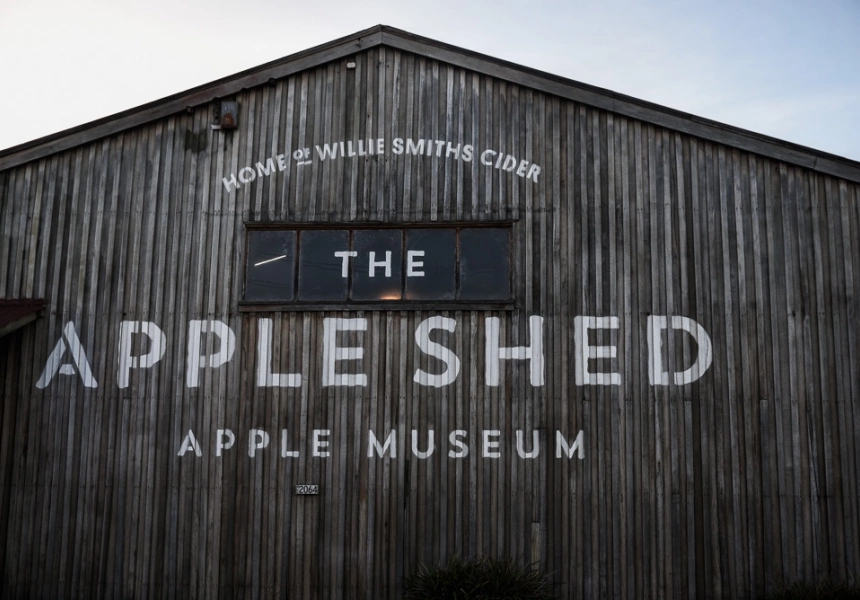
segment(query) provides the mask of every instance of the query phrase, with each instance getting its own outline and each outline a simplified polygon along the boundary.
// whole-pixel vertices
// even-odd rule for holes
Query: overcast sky
[[[4,72],[2,80],[0,150],[94,120],[382,23],[479,52],[852,159],[860,161],[860,0],[726,0],[705,3],[691,0],[507,1],[434,0],[424,3],[393,0],[298,2],[283,0],[151,0],[131,3],[120,0],[0,0],[0,53]]]

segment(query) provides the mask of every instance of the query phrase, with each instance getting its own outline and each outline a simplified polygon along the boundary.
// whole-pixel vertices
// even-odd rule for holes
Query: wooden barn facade
[[[514,557],[551,572],[561,598],[746,598],[768,591],[777,582],[860,575],[860,164],[380,26],[181,94],[0,153],[0,556],[3,597],[214,597],[381,598],[402,596],[402,579],[420,563],[439,563],[452,554]]]

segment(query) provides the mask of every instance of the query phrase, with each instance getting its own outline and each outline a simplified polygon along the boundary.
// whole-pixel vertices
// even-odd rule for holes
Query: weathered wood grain
[[[593,91],[566,92],[562,81],[524,87],[506,64],[489,69],[481,57],[409,53],[425,46],[406,37],[385,47],[332,46],[330,60],[259,81],[230,90],[240,104],[239,130],[211,130],[211,104],[129,123],[127,130],[77,144],[0,171],[0,296],[47,298],[47,316],[0,340],[0,534],[5,596],[169,596],[398,597],[402,578],[421,562],[441,562],[453,553],[515,556],[551,571],[561,597],[738,597],[761,594],[783,579],[857,576],[860,558],[859,327],[860,190],[856,184],[773,151],[771,142],[739,143],[736,131],[695,138],[678,114],[658,118],[637,104],[585,104]],[[464,309],[267,311],[242,306],[246,223],[333,224],[511,222],[513,303],[509,310]],[[686,386],[650,386],[647,320],[651,315],[687,316],[703,326],[714,342],[714,364],[700,380]],[[502,359],[500,386],[486,385],[486,318],[499,318],[501,346],[529,346],[531,315],[544,317],[545,384],[533,387],[526,363]],[[338,343],[363,347],[363,359],[338,364],[344,373],[367,373],[367,387],[321,387],[325,318],[366,318],[368,331],[341,333]],[[200,369],[199,386],[187,387],[190,320],[223,321],[236,333],[236,351],[226,366]],[[151,321],[166,334],[165,356],[152,368],[132,368],[128,388],[117,388],[121,321]],[[589,344],[617,346],[617,356],[589,360],[592,372],[621,373],[621,386],[576,386],[576,315],[619,317],[618,330],[591,330]],[[417,349],[414,336],[419,323],[433,315],[455,319],[456,330],[433,335],[461,359],[456,382],[439,390],[413,381],[416,369],[440,373],[442,363]],[[86,389],[77,375],[57,375],[44,391],[34,386],[68,322],[73,323],[99,387]],[[301,374],[301,388],[258,388],[259,319],[272,319],[272,372]],[[393,137],[468,143],[476,150],[471,163],[432,153],[415,156],[390,152]],[[385,138],[387,153],[319,162],[316,144]],[[538,183],[480,163],[485,148],[526,159],[543,167]],[[665,332],[662,359],[679,371],[691,365],[700,350],[688,335]],[[227,191],[222,179],[284,153],[288,168]],[[556,458],[555,432],[571,438],[584,431],[585,459]],[[396,430],[398,455],[368,458],[370,429],[380,441]],[[448,435],[466,429],[469,456],[450,459]],[[500,430],[500,457],[483,458],[483,430]],[[329,457],[311,456],[313,430],[328,430]],[[177,454],[188,429],[194,430],[203,456]],[[267,431],[269,446],[249,457],[250,429]],[[541,436],[537,458],[519,458],[517,431],[529,451],[534,430]],[[231,429],[236,445],[216,458],[217,430]],[[319,483],[319,496],[294,496],[299,483]],[[217,349],[220,340],[208,333],[199,341],[205,353]],[[292,153],[307,148],[313,162],[299,166]],[[436,446],[428,459],[413,454],[413,429],[420,452]],[[289,448],[299,456],[282,456],[282,430]],[[145,353],[148,342],[138,336],[133,349]]]

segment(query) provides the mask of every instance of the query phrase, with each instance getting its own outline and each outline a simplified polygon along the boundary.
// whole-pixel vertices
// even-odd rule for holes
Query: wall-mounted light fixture
[[[212,129],[229,130],[235,130],[238,126],[238,102],[233,100],[229,101],[220,100],[215,102],[215,122],[211,127]]]

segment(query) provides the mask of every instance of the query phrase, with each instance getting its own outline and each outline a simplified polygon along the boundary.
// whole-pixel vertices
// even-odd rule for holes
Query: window
[[[244,304],[273,304],[299,309],[340,307],[344,305],[399,305],[404,308],[426,304],[435,306],[484,303],[501,307],[511,302],[511,226],[505,225],[429,227],[425,226],[328,228],[249,228]]]

